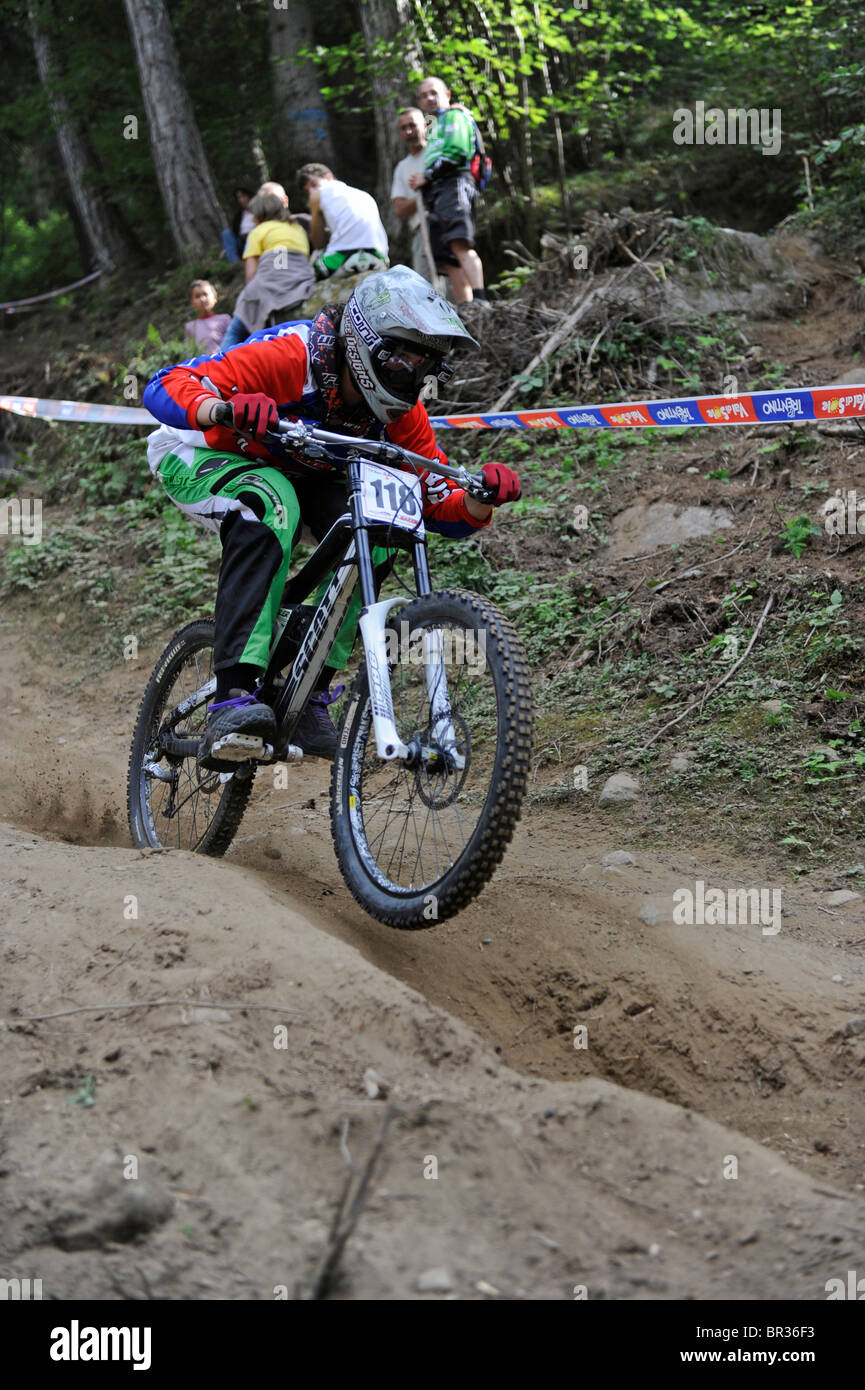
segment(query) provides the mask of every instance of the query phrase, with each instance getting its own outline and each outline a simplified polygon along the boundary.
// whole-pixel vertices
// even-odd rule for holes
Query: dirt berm
[[[41,1278],[46,1299],[140,1297],[270,1299],[281,1285],[291,1298],[326,1246],[333,1207],[347,1175],[346,1152],[362,1168],[379,1131],[385,1104],[395,1107],[368,1205],[344,1254],[336,1295],[354,1299],[412,1298],[424,1273],[445,1296],[568,1299],[584,1284],[588,1298],[825,1298],[824,1283],[852,1268],[865,1231],[863,1201],[808,1178],[742,1135],[678,1107],[593,1078],[570,1084],[528,1079],[507,1068],[477,1033],[306,920],[246,869],[189,856],[62,844],[7,826],[0,837],[0,866],[7,886],[3,994],[2,1276]],[[171,998],[177,1004],[145,1010],[78,1012],[34,1022],[24,1018],[84,1006]],[[390,1094],[371,1099],[363,1082],[370,1067]]]

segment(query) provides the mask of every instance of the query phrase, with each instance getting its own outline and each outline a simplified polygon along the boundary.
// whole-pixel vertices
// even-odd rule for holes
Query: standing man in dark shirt
[[[430,236],[435,260],[447,270],[455,300],[458,304],[475,301],[487,305],[482,263],[475,249],[475,216],[478,192],[470,167],[475,151],[475,125],[470,113],[461,107],[451,107],[451,93],[440,78],[424,78],[418,90],[418,106],[427,115],[436,118],[429,132],[425,153],[423,173],[410,175],[409,186],[422,190],[429,221]]]

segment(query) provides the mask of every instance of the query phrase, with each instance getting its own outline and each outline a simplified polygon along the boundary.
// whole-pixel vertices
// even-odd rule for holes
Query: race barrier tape
[[[62,420],[92,423],[135,424],[154,425],[158,423],[147,409],[70,401],[14,396],[0,396],[0,408],[19,415],[50,420]]]
[[[583,406],[575,405],[527,411],[472,415],[430,416],[434,428],[476,429],[535,428],[635,428],[777,424],[805,421],[829,422],[847,418],[865,417],[865,382],[860,386],[824,386],[753,393]],[[138,424],[158,424],[154,417],[144,408],[128,407],[26,397],[0,396],[0,409],[35,418],[95,423]]]
[[[0,303],[0,309],[7,313],[15,313],[22,309],[44,302],[92,282],[102,275],[102,271],[98,270],[83,278],[54,290],[37,295],[15,301],[8,301]]]
[[[865,385],[854,387],[824,386],[805,389],[787,389],[745,394],[735,394],[584,406],[579,405],[524,411],[489,414],[430,417],[435,428],[636,428],[735,425],[805,421],[829,421],[865,415]]]

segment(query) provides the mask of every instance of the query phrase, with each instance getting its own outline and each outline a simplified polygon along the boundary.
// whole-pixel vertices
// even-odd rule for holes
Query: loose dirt
[[[415,1297],[424,1271],[446,1265],[452,1296],[531,1298],[570,1298],[581,1284],[591,1298],[823,1298],[825,1282],[854,1266],[865,1232],[862,1075],[865,1037],[846,1026],[865,1010],[863,901],[827,911],[812,888],[785,889],[782,929],[671,925],[672,891],[699,878],[727,886],[772,882],[770,863],[738,862],[691,830],[691,845],[650,851],[639,811],[542,807],[528,813],[492,885],[460,918],[419,934],[398,934],[362,914],[340,882],[329,839],[325,764],[298,767],[286,792],[262,774],[236,844],[224,862],[124,849],[124,766],[136,704],[157,648],[95,680],[41,652],[32,635],[4,625],[1,697],[10,733],[0,758],[1,854],[7,888],[4,939],[3,1276],[41,1278],[54,1297],[270,1298],[298,1287],[326,1246],[329,1221],[346,1173],[344,1149],[360,1167],[375,1143],[385,1102],[364,1088],[367,1067],[380,1074],[394,1112],[371,1202],[350,1242],[334,1297]],[[33,1018],[67,1009],[169,998],[171,1006]],[[624,848],[636,862],[605,866],[603,855]],[[639,919],[654,904],[656,926]]]

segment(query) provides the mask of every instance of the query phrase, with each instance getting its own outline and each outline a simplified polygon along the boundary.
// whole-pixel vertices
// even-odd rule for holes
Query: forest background
[[[865,9],[858,0],[730,4],[720,0],[670,5],[643,0],[513,3],[496,0],[250,0],[76,0],[0,0],[4,41],[0,54],[0,299],[36,294],[89,272],[178,266],[213,254],[234,210],[233,187],[271,177],[286,183],[297,211],[304,207],[292,179],[301,162],[321,159],[341,177],[374,193],[395,236],[389,193],[393,165],[400,156],[395,113],[413,100],[420,75],[440,75],[479,119],[495,171],[485,198],[479,245],[491,278],[508,267],[501,248],[514,242],[535,253],[542,232],[578,229],[582,207],[655,206],[761,233],[790,215],[815,227],[826,244],[855,253],[865,241]],[[673,112],[697,103],[779,111],[784,136],[778,155],[743,159],[740,147],[675,145]]]

